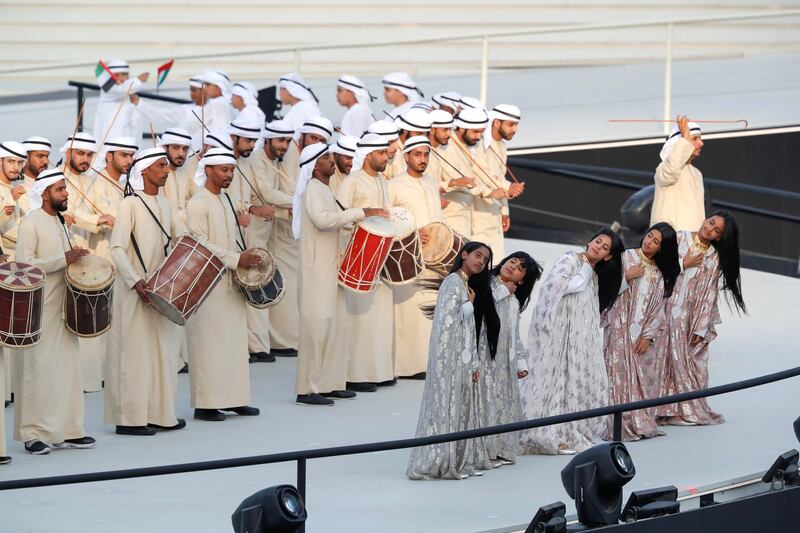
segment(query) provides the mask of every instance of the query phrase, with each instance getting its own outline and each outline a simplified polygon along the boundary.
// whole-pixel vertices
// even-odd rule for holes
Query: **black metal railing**
[[[79,117],[78,126],[78,131],[83,131],[83,120],[81,111],[85,102],[84,90],[100,91],[100,87],[96,84],[87,83],[83,82],[70,80],[67,85],[77,88],[77,113],[76,117]],[[138,92],[137,95],[142,98],[163,101],[172,103],[185,104],[191,103],[191,101],[186,99],[148,92]]]
[[[297,489],[306,501],[307,460],[403,449],[519,431],[546,426],[605,416],[613,415],[613,440],[621,440],[622,426],[622,413],[730,393],[800,376],[800,366],[785,370],[749,379],[699,390],[622,404],[606,406],[577,412],[494,426],[431,436],[325,448],[321,448],[217,460],[108,471],[4,481],[0,482],[0,491],[40,487],[105,481],[176,474],[279,463],[295,461],[297,469]]]

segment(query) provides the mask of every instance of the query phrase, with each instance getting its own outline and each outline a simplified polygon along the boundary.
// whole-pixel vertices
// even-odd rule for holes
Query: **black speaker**
[[[279,117],[279,113],[282,108],[282,102],[277,97],[277,86],[271,86],[258,90],[258,107],[264,112],[267,123]]]

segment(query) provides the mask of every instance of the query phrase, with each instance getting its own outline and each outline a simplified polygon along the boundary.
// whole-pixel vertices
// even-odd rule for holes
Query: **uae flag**
[[[173,65],[174,60],[170,60],[157,68],[157,88],[164,83],[165,80]]]
[[[95,70],[95,74],[98,84],[103,92],[106,92],[116,84],[117,80],[116,76],[101,59],[97,65]]]

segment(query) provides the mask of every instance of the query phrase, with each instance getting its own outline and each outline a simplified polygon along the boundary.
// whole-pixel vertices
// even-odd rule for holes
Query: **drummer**
[[[306,147],[301,154],[300,164],[301,172],[294,199],[295,215],[292,234],[300,243],[300,329],[296,391],[298,404],[329,406],[334,404],[333,399],[346,399],[355,397],[355,393],[346,390],[348,352],[345,343],[345,319],[343,289],[337,284],[338,230],[368,216],[387,216],[384,209],[362,208],[341,209],[328,185],[336,167],[328,147],[320,142]]]
[[[426,243],[429,235],[424,227],[433,222],[442,222],[442,216],[437,183],[434,179],[425,173],[430,158],[431,144],[427,137],[423,136],[408,137],[403,146],[403,156],[407,170],[389,182],[389,198],[391,206],[404,208],[413,214],[421,243]],[[424,292],[414,283],[392,286],[394,298],[394,334],[393,355],[395,375],[402,378],[425,379],[427,366],[428,344],[432,322],[422,313],[419,306],[426,302]]]
[[[392,360],[393,328],[393,294],[388,285],[381,281],[372,293],[360,293],[345,291],[347,344],[346,351],[350,357],[348,368],[348,390],[356,392],[374,392],[377,384],[392,385],[396,384]],[[383,174],[388,160],[388,142],[378,134],[366,134],[359,141],[350,175],[340,188],[338,199],[344,208],[389,207],[388,182]]]
[[[224,421],[226,411],[242,416],[257,416],[260,409],[248,405],[251,399],[248,359],[246,303],[230,276],[226,276],[214,288],[186,326],[188,343],[191,402],[196,420],[211,421]],[[213,148],[206,152],[198,167],[195,180],[198,190],[187,205],[187,226],[192,235],[218,257],[228,269],[257,267],[261,261],[254,249],[246,249],[243,229],[238,223],[233,201],[225,190],[231,185],[235,171],[236,159],[233,152],[218,148]]]
[[[111,262],[109,242],[119,204],[123,196],[123,185],[133,160],[133,155],[138,148],[136,140],[130,137],[117,137],[109,140],[100,149],[91,170],[85,173],[84,192],[86,199],[73,199],[78,205],[74,212],[77,218],[87,221],[97,221],[93,228],[86,225],[83,233],[87,247],[93,253]],[[102,390],[102,370],[107,351],[117,349],[113,342],[109,344],[110,332],[94,337],[81,338],[79,342],[81,355],[83,387],[84,392],[96,392]]]
[[[31,211],[20,223],[16,260],[41,268],[46,273],[40,341],[34,346],[15,353],[18,377],[14,423],[14,439],[25,443],[25,450],[34,455],[43,455],[60,448],[92,448],[96,439],[86,435],[84,427],[84,410],[78,337],[69,332],[64,325],[62,311],[66,288],[64,270],[68,265],[89,254],[89,250],[71,245],[68,232],[61,214],[67,210],[68,194],[63,172],[57,169],[43,171],[38,177],[28,199]]]
[[[344,135],[340,135],[336,142],[331,147],[335,164],[334,175],[331,177],[329,185],[334,194],[337,195],[342,183],[350,174],[352,167],[353,159],[358,141],[358,137]]]
[[[135,155],[126,186],[126,196],[120,203],[110,243],[110,252],[117,269],[114,294],[114,315],[112,331],[118,343],[118,349],[109,352],[106,359],[105,419],[107,423],[114,424],[117,434],[143,436],[154,435],[156,431],[182,429],[186,421],[175,417],[177,379],[176,368],[180,337],[177,326],[151,307],[145,283],[167,256],[175,239],[186,232],[185,224],[172,212],[168,201],[160,192],[170,172],[165,149],[158,147],[141,150]]]

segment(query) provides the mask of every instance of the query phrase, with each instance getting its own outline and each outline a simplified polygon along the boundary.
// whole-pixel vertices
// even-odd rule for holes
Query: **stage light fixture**
[[[233,529],[235,533],[294,533],[300,530],[308,517],[302,497],[296,488],[290,485],[278,485],[261,490],[246,498],[233,513],[232,518]]]
[[[620,520],[624,522],[629,523],[650,518],[660,517],[672,514],[678,513],[680,509],[680,505],[677,499],[678,491],[675,486],[666,486],[657,488],[638,491],[634,491],[630,496],[620,516]]]
[[[562,483],[569,496],[575,500],[579,523],[588,526],[595,526],[617,524],[622,505],[622,487],[635,477],[635,469],[632,459],[625,446],[619,442],[610,442],[595,446],[575,456],[561,472]]]
[[[782,490],[785,485],[796,485],[800,484],[800,476],[798,473],[798,462],[800,455],[797,450],[792,449],[780,455],[774,462],[762,478],[762,482],[770,484],[771,490],[775,491]]]
[[[539,508],[533,519],[525,531],[525,533],[565,533],[567,530],[565,514],[566,510],[565,504],[559,501]]]

